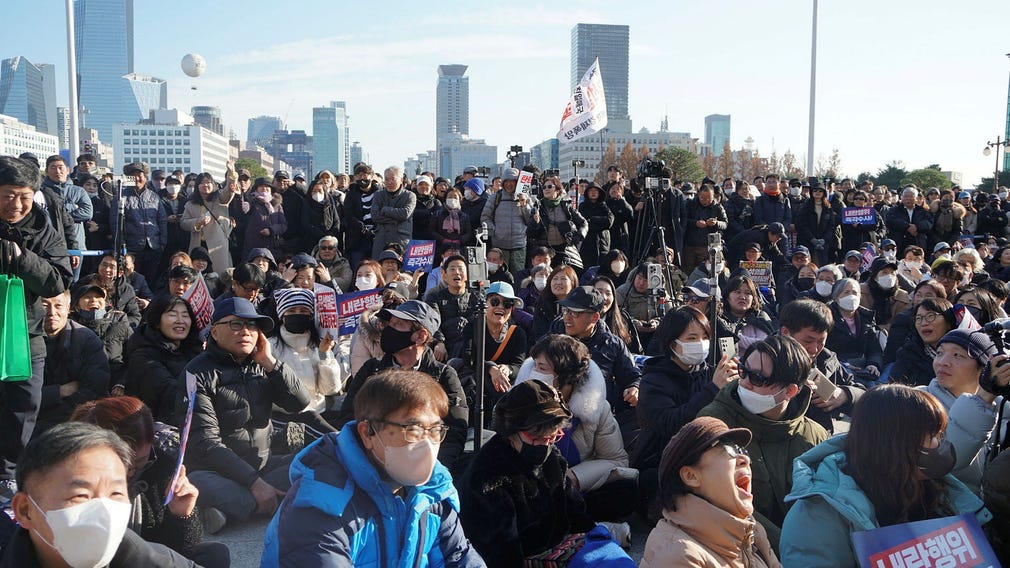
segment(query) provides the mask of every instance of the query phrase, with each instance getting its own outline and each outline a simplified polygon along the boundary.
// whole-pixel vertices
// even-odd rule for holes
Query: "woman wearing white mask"
[[[460,191],[453,189],[446,194],[445,205],[434,213],[431,218],[431,230],[436,240],[440,242],[440,247],[450,243],[459,246],[471,239],[473,234],[471,221],[468,215],[461,209],[462,199]]]
[[[549,264],[537,264],[532,267],[530,271],[530,276],[526,278],[522,281],[522,287],[517,295],[523,300],[523,309],[531,314],[535,313],[536,308],[543,290],[547,284],[551,269]]]
[[[920,247],[916,245],[910,245],[905,247],[902,258],[898,263],[897,273],[908,278],[911,282],[920,282],[925,274],[929,274],[929,266],[925,264],[924,257],[924,250]]]
[[[587,283],[593,278],[597,276],[604,276],[610,279],[616,286],[620,286],[626,282],[629,272],[629,268],[630,264],[624,252],[616,249],[612,249],[600,257],[598,269],[594,271],[592,268],[588,269],[583,276],[582,282]]]
[[[211,257],[214,269],[222,273],[233,266],[229,248],[229,236],[235,224],[229,213],[229,204],[235,194],[230,183],[219,189],[210,173],[200,173],[196,179],[196,187],[185,206],[179,225],[183,231],[191,232],[188,250],[204,245]],[[253,244],[247,240],[246,252],[261,244]]]
[[[836,282],[842,279],[843,275],[840,269],[834,265],[827,265],[817,269],[813,288],[797,296],[797,299],[806,298],[815,300],[824,303],[828,303],[832,301],[832,290]]]
[[[655,494],[658,484],[658,467],[661,454],[667,443],[682,426],[694,419],[700,410],[713,401],[720,389],[727,385],[736,374],[736,362],[724,356],[716,367],[712,367],[710,353],[712,332],[708,318],[694,307],[684,306],[665,315],[656,333],[656,344],[663,349],[663,355],[646,360],[640,385],[638,413],[642,426],[632,458],[632,465],[642,471],[641,486],[643,495],[650,496]]]
[[[911,305],[911,299],[907,292],[899,288],[897,270],[898,266],[896,262],[878,256],[871,264],[866,281],[861,286],[861,305],[873,311],[877,324],[886,331],[889,327],[894,315]]]
[[[872,386],[883,370],[883,356],[873,311],[861,306],[860,284],[855,280],[846,278],[838,281],[834,284],[831,295],[832,301],[830,307],[835,326],[828,334],[825,347],[834,352],[840,361],[849,365],[856,378],[868,386]]]
[[[384,287],[386,283],[383,275],[382,268],[377,261],[370,259],[366,259],[361,261],[355,271],[355,279],[354,284],[350,291],[366,291]]]

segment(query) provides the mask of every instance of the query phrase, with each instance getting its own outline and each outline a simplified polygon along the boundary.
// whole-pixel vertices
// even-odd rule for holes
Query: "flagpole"
[[[814,150],[815,128],[815,106],[816,84],[816,60],[818,0],[813,0],[811,55],[810,90],[809,105],[808,136],[806,171],[808,177],[814,175]]]

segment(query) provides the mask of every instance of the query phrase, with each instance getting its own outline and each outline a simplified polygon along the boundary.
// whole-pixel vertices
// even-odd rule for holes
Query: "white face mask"
[[[678,339],[674,341],[681,347],[681,352],[674,351],[677,357],[685,364],[692,367],[702,364],[708,356],[710,351],[710,341],[703,341],[683,342]]]
[[[528,380],[539,380],[549,385],[555,385],[555,375],[541,372],[534,368],[535,369],[531,369]]]
[[[883,257],[888,260],[893,261],[896,259],[896,251],[888,250],[884,251],[883,252]]]
[[[490,273],[497,272],[501,264],[497,263],[488,261],[486,262],[487,270]]]
[[[786,389],[784,388],[775,394],[763,395],[750,390],[740,385],[737,390],[743,407],[751,413],[756,415],[761,414],[770,410],[779,404],[775,398]]]
[[[790,190],[790,194],[793,196],[799,196],[801,192],[801,188],[799,187],[791,187]]]
[[[624,262],[619,261],[615,261],[611,263],[611,267],[612,273],[619,275],[623,273],[626,267]]]
[[[446,207],[451,210],[460,209],[460,203],[459,199],[455,198],[450,198],[446,200]]]
[[[181,186],[180,184],[171,184],[165,186],[165,190],[169,195],[174,196],[180,192]]]
[[[884,274],[876,276],[876,282],[881,288],[885,290],[889,290],[893,288],[897,283],[897,277],[893,274]]]
[[[469,189],[465,189],[464,193],[464,197],[468,200],[472,201],[476,199],[477,199],[477,197],[476,193]]]
[[[425,484],[431,477],[438,453],[439,445],[426,438],[417,442],[398,447],[392,447],[382,444],[380,435],[376,434],[376,438],[384,448],[384,468],[389,477],[403,486],[419,486]]]
[[[107,498],[96,498],[77,505],[46,512],[29,496],[29,500],[41,512],[52,532],[53,542],[49,543],[36,531],[41,540],[59,553],[62,558],[73,568],[95,568],[107,565],[115,555],[125,533],[132,510],[131,504],[118,502]]]
[[[1005,200],[1007,198],[1008,194],[1007,192],[999,192],[999,194],[998,194],[1001,200]]]
[[[905,263],[906,267],[917,270],[921,268],[922,265],[922,261],[916,260],[906,260]]]
[[[836,300],[836,302],[841,309],[847,311],[851,312],[856,310],[859,305],[860,301],[860,295],[850,295],[848,296],[842,297]]]
[[[826,297],[830,295],[833,287],[832,283],[825,281],[817,281],[815,284],[815,290],[817,294],[823,297]]]
[[[358,290],[373,290],[376,286],[376,278],[373,276],[366,276],[364,277],[357,277],[355,281],[355,285]]]
[[[319,193],[313,193],[311,198],[315,201],[320,203],[324,201],[325,197],[323,194]]]
[[[534,286],[538,290],[542,290],[545,288],[547,281],[547,277],[537,277],[533,279]]]

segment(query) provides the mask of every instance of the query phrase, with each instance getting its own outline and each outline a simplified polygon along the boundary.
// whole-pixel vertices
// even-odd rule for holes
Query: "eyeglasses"
[[[435,443],[441,443],[445,438],[449,429],[448,425],[442,424],[426,428],[418,424],[403,424],[386,420],[369,421],[398,427],[402,430],[404,438],[407,443],[416,443],[426,438]]]
[[[736,459],[746,456],[749,456],[749,452],[743,447],[735,443],[730,442],[718,441],[712,447],[720,446],[721,445],[724,450],[731,458]]]
[[[333,246],[325,245],[321,245],[317,248],[320,250],[333,250],[337,247]]]
[[[694,305],[704,303],[705,301],[706,300],[696,296],[689,296],[684,300],[689,304]]]
[[[548,184],[544,186],[544,189],[555,189],[556,186],[552,184]]]
[[[750,369],[745,365],[741,365],[740,370],[744,377],[746,377],[750,384],[756,387],[762,387],[771,385],[776,383],[774,377],[766,376]]]
[[[493,297],[488,300],[489,305],[492,307],[496,307],[503,306],[508,309],[512,309],[515,305],[515,301],[496,297]]]
[[[561,440],[564,436],[564,430],[558,430],[558,431],[548,436],[534,437],[522,431],[519,432],[521,438],[528,443],[532,445],[547,445],[554,444]]]
[[[931,312],[921,316],[914,316],[914,322],[916,325],[921,324],[926,324],[933,323],[939,315],[939,314],[935,312]]]
[[[217,322],[211,325],[227,325],[232,332],[239,332],[243,330],[259,330],[258,322],[255,320],[245,320],[237,319],[227,321]]]
[[[591,313],[593,312],[587,311],[582,311],[563,307],[561,311],[562,317],[578,317],[582,315]]]

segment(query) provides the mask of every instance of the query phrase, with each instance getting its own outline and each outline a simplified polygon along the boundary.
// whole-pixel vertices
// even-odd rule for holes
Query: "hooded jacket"
[[[955,200],[950,203],[949,208],[942,205],[943,200],[939,199],[930,204],[929,208],[934,220],[930,245],[939,242],[945,242],[950,243],[958,240],[963,233],[966,211],[963,205]]]
[[[740,519],[693,494],[677,497],[677,510],[664,509],[663,517],[649,535],[640,567],[645,568],[703,568],[781,568],[764,529],[754,518]]]
[[[483,567],[484,563],[465,537],[458,518],[459,498],[448,471],[437,462],[431,477],[424,485],[406,488],[403,497],[394,495],[390,485],[368,459],[356,432],[357,422],[350,422],[338,434],[327,434],[300,452],[290,467],[292,485],[267,528],[260,568],[316,566]]]
[[[838,435],[806,452],[795,460],[793,471],[793,490],[786,498],[792,505],[783,525],[780,556],[784,566],[801,566],[805,568],[851,566],[858,565],[851,542],[851,533],[879,528],[872,504],[853,478],[842,471],[846,463],[844,449],[845,435]],[[950,474],[943,478],[956,514],[974,514],[983,525],[993,517],[984,507],[982,501]]]
[[[738,381],[733,381],[719,391],[714,401],[700,411],[697,416],[711,416],[721,419],[731,428],[744,427],[752,432],[753,438],[748,450],[751,458],[752,480],[752,491],[754,498],[755,516],[764,526],[774,547],[778,547],[780,528],[787,511],[785,499],[792,487],[792,465],[794,459],[828,438],[828,434],[824,428],[806,416],[812,393],[808,387],[802,386],[799,393],[790,402],[784,415],[778,420],[772,420],[749,412],[741,404],[738,392]]]

